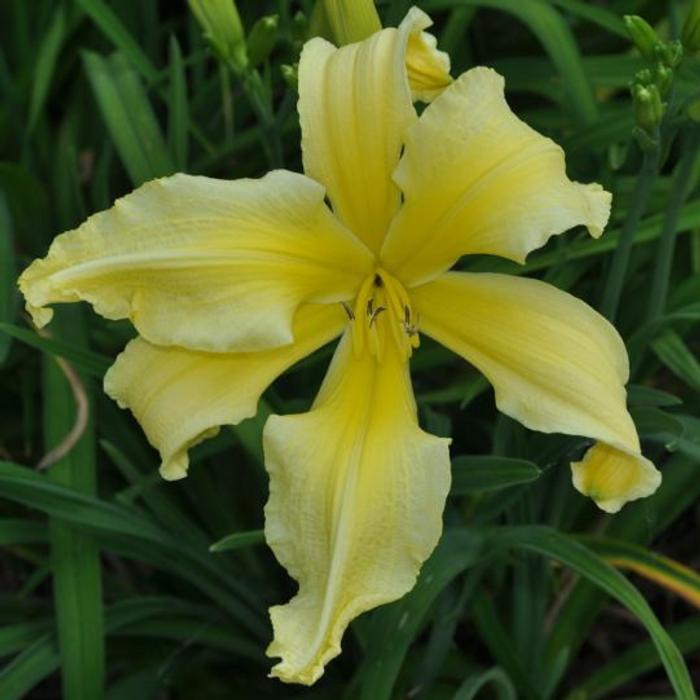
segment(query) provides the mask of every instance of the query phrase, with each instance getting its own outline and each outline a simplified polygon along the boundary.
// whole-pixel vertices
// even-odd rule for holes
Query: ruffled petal
[[[338,217],[374,251],[378,251],[391,219],[400,204],[399,191],[390,176],[398,162],[405,129],[416,119],[407,78],[407,43],[411,47],[409,67],[413,87],[421,94],[440,91],[440,84],[446,83],[444,54],[436,51],[421,32],[433,22],[421,11],[413,7],[399,28],[387,28],[360,42],[337,48],[321,38],[312,39],[304,47],[299,64],[299,110],[302,133],[302,145],[305,173],[324,185]]]
[[[204,351],[249,351],[291,343],[294,312],[302,302],[333,302],[350,298],[373,264],[370,252],[338,222],[324,204],[324,189],[306,176],[278,170],[261,179],[222,180],[184,175],[152,181],[116,202],[112,208],[89,218],[80,228],[56,237],[46,258],[34,262],[20,277],[20,286],[36,324],[42,327],[52,316],[46,304],[87,300],[99,314],[111,319],[130,318],[142,336],[156,345],[176,345]]]
[[[594,447],[581,462],[573,465],[576,488],[589,495],[606,510],[652,492],[660,482],[660,475],[651,463],[641,456],[639,441],[634,424],[626,408],[625,384],[628,378],[628,361],[624,344],[612,325],[582,301],[538,280],[495,274],[447,273],[436,280],[411,291],[412,303],[419,313],[421,330],[463,357],[480,370],[493,385],[498,409],[533,430],[585,436],[603,443]]]
[[[452,266],[462,255],[478,253],[498,255],[522,262],[530,251],[543,245],[549,237],[578,225],[586,225],[593,236],[599,236],[608,221],[611,196],[598,185],[586,185],[570,181],[566,176],[564,154],[561,148],[526,125],[512,113],[505,99],[503,78],[491,69],[475,68],[463,74],[430,105],[408,132],[403,156],[394,174],[394,180],[403,192],[405,201],[386,238],[381,254],[383,265],[409,286],[430,280]]]
[[[285,681],[311,684],[321,676],[325,664],[340,653],[341,636],[351,620],[366,610],[401,597],[412,588],[421,565],[433,550],[441,533],[443,508],[450,481],[448,441],[427,434],[418,427],[407,363],[393,346],[380,363],[368,353],[355,356],[349,336],[344,336],[315,405],[308,414],[269,417],[264,433],[265,458],[270,477],[270,498],[266,508],[266,537],[278,560],[299,584],[299,592],[288,604],[270,609],[275,635],[267,655],[281,658],[271,674]]]
[[[256,414],[259,398],[269,384],[289,366],[339,335],[347,319],[340,305],[331,306],[310,304],[301,306],[294,320],[295,342],[284,347],[249,353],[211,353],[175,347],[156,346],[140,338],[132,340],[107,373],[104,382],[105,391],[124,408],[129,408],[141,425],[150,442],[160,453],[162,461],[160,471],[165,479],[172,480],[186,477],[188,467],[188,451],[191,447],[216,434],[220,425],[235,424]]]
[[[661,484],[661,475],[650,460],[633,451],[621,450],[604,443],[597,443],[588,450],[581,461],[571,464],[574,486],[579,492],[592,498],[601,509],[609,513],[617,513],[626,502],[649,496],[654,493]]]

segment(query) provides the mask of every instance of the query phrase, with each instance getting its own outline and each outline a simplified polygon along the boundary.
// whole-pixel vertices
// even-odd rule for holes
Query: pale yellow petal
[[[429,103],[439,95],[452,81],[450,74],[450,58],[448,54],[437,49],[437,40],[432,34],[425,32],[414,32],[409,35],[406,57],[406,69],[413,99]],[[416,7],[412,7],[403,23],[410,23],[412,19],[412,13],[421,12]]]
[[[553,141],[538,134],[512,113],[505,99],[503,78],[489,68],[475,68],[465,73],[428,106],[419,119],[408,131],[404,152],[393,178],[404,194],[405,202],[392,224],[381,253],[383,265],[408,285],[421,283],[450,268],[463,254],[492,254],[523,261],[529,252],[545,243],[549,237],[578,225],[586,225],[593,236],[599,236],[608,220],[611,196],[598,185],[586,185],[570,181],[566,175],[564,152]]]
[[[538,280],[494,274],[447,273],[436,280],[411,290],[414,310],[419,311],[421,330],[463,357],[479,369],[494,386],[497,408],[533,430],[585,436],[608,445],[606,455],[613,449],[628,456],[627,465],[635,462],[645,473],[643,491],[651,482],[649,474],[655,468],[640,455],[640,445],[634,424],[626,408],[625,384],[628,378],[628,361],[624,344],[612,325],[586,304],[572,296]],[[633,480],[622,479],[610,487],[612,496],[601,496],[601,504],[615,498],[618,504],[639,497],[640,491]],[[578,481],[594,491],[601,476],[592,476]],[[591,475],[597,467],[585,468]]]
[[[332,306],[309,304],[301,306],[294,320],[295,342],[284,347],[247,353],[214,353],[190,350],[173,346],[167,347],[155,346],[140,338],[132,340],[105,376],[105,391],[124,408],[129,408],[141,425],[151,444],[161,453],[161,475],[170,481],[187,475],[189,448],[216,434],[220,425],[235,424],[256,414],[259,398],[268,385],[289,366],[339,335],[347,319],[340,305]]]
[[[285,681],[312,684],[322,675],[325,663],[340,653],[341,636],[350,621],[364,611],[401,597],[413,587],[420,566],[429,555],[440,537],[444,503],[449,487],[448,441],[428,435],[418,427],[407,365],[393,348],[380,363],[368,353],[355,356],[348,335],[338,349],[317,402],[309,413],[281,417],[271,416],[264,431],[265,460],[270,476],[270,499],[266,507],[266,538],[279,561],[299,584],[299,592],[288,604],[270,609],[275,635],[267,655],[282,658],[271,673]]]
[[[325,186],[335,212],[344,223],[374,251],[378,251],[391,219],[400,204],[399,190],[390,178],[398,162],[404,133],[416,117],[406,72],[407,43],[412,36],[420,37],[422,30],[432,23],[423,12],[414,7],[399,28],[388,28],[374,34],[364,41],[338,48],[318,37],[306,43],[301,56],[299,68],[299,110],[302,133],[302,146],[305,172]],[[421,39],[414,39],[411,64],[416,78],[422,72],[441,76],[440,66],[444,67],[444,58]]]
[[[654,493],[661,483],[661,474],[650,461],[638,453],[621,450],[604,443],[598,443],[588,450],[581,461],[571,464],[574,486],[579,492],[592,498],[601,509],[609,513],[617,513],[626,502],[649,496]]]
[[[275,171],[260,179],[223,180],[183,175],[152,181],[116,202],[112,208],[89,218],[81,227],[55,238],[46,258],[34,262],[20,278],[20,286],[36,324],[42,326],[51,318],[47,304],[87,300],[102,315],[111,319],[130,318],[142,336],[153,343],[217,352],[254,350],[291,343],[293,314],[301,302],[333,302],[351,298],[373,263],[369,251],[337,221],[325,205],[323,188],[307,177],[285,171]]]

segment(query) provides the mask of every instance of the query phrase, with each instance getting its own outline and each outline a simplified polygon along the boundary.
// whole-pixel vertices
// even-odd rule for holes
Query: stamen
[[[352,309],[348,303],[346,302],[341,302],[341,305],[345,311],[347,316],[350,321],[354,321],[355,319],[355,315]]]
[[[370,328],[372,326],[376,319],[382,312],[386,311],[386,307],[382,306],[380,306],[375,309],[374,310],[370,317],[369,324]]]
[[[379,270],[366,279],[359,289],[354,305],[354,311],[347,305],[343,305],[349,318],[353,321],[352,328],[353,344],[356,355],[368,351],[380,362],[385,355],[387,344],[391,344],[407,359],[419,343],[417,316],[413,314],[408,294],[402,284],[384,270]],[[383,320],[378,320],[381,315]]]

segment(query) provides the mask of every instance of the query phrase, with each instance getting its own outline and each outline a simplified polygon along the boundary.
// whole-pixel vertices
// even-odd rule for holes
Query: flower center
[[[357,295],[354,306],[343,304],[352,324],[353,345],[356,356],[367,350],[381,361],[386,351],[388,343],[394,342],[400,353],[406,358],[410,357],[414,348],[419,347],[418,320],[412,311],[408,294],[399,281],[379,267],[375,273],[364,281]]]

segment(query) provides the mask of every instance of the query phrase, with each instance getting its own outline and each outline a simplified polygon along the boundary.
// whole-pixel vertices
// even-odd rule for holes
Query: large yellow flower
[[[55,240],[46,258],[30,265],[19,282],[36,325],[43,326],[52,318],[47,304],[85,300],[107,319],[129,318],[139,332],[105,377],[105,391],[134,413],[162,457],[162,477],[174,480],[186,476],[189,448],[227,425],[253,415],[261,392],[291,364],[338,336],[342,337],[316,402],[307,414],[270,417],[264,431],[265,460],[270,477],[270,497],[266,509],[266,540],[300,588],[290,603],[270,609],[275,636],[267,654],[282,658],[271,673],[284,680],[312,684],[338,652],[345,626],[360,613],[406,594],[441,534],[441,516],[450,481],[448,442],[419,429],[409,375],[409,358],[421,331],[473,363],[494,384],[498,408],[534,430],[587,436],[596,442],[580,462],[572,465],[575,486],[609,512],[656,489],[661,476],[643,455],[624,400],[629,367],[623,342],[610,324],[581,301],[535,279],[448,271],[463,254],[486,253],[521,261],[550,237],[580,224],[599,237],[609,217],[610,195],[598,187],[568,180],[562,149],[518,120],[505,103],[503,78],[488,68],[476,68],[451,81],[448,57],[436,50],[434,38],[423,32],[431,20],[414,7],[399,28],[385,28],[364,41],[338,49],[318,38],[305,45],[299,69],[300,112],[305,175],[277,170],[258,180],[222,181],[182,174],[149,183]],[[411,98],[431,102],[418,118]]]

